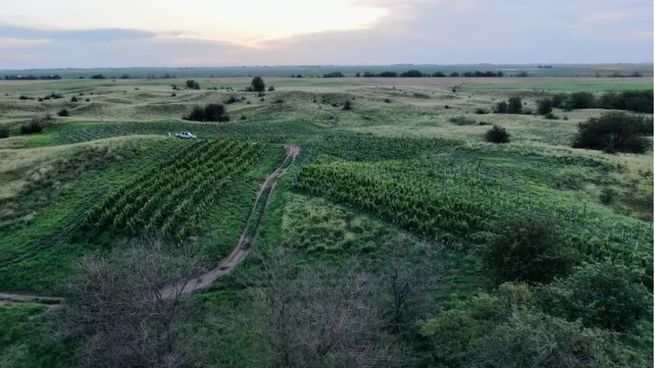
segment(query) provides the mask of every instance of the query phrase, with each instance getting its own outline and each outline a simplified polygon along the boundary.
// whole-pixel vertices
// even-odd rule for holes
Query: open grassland
[[[652,89],[652,78],[537,77],[517,78],[264,78],[267,85],[275,88],[260,95],[244,90],[251,78],[195,76],[201,89],[185,89],[185,78],[112,80],[0,81],[0,128],[7,128],[10,137],[0,139],[0,292],[17,292],[68,297],[81,260],[93,255],[103,257],[157,237],[167,255],[180,259],[190,250],[201,257],[202,270],[211,269],[235,247],[253,209],[261,215],[248,231],[249,256],[232,272],[207,290],[188,299],[197,306],[176,332],[198,346],[208,347],[196,361],[197,366],[253,367],[272,355],[270,341],[257,332],[263,327],[261,306],[275,303],[265,291],[279,280],[271,279],[272,254],[282,249],[293,253],[292,275],[303,267],[313,272],[354,263],[383,290],[376,308],[388,320],[400,277],[406,277],[421,297],[410,302],[418,307],[405,325],[375,326],[378,340],[408,354],[413,366],[456,367],[471,350],[457,354],[434,331],[464,331],[448,340],[475,349],[482,336],[510,328],[527,311],[538,313],[540,324],[553,318],[588,338],[607,328],[611,344],[621,351],[612,357],[618,366],[642,366],[652,360],[652,321],[642,316],[621,331],[588,322],[587,315],[567,315],[562,302],[552,309],[551,293],[562,292],[567,278],[585,273],[569,268],[553,280],[499,285],[490,279],[484,252],[506,233],[507,222],[536,218],[548,223],[577,266],[603,264],[625,266],[636,274],[642,291],[652,297],[653,149],[643,154],[612,154],[571,147],[580,124],[607,111],[600,108],[553,110],[554,118],[535,114],[539,100],[559,92],[593,92]],[[73,366],[84,339],[57,340],[49,337],[49,317],[41,304],[0,304],[0,361],[0,366]],[[300,146],[300,154],[269,191],[270,201],[255,202],[261,183],[282,164],[289,145]],[[223,123],[185,121],[193,106],[223,102],[231,119]],[[521,96],[524,114],[493,113],[495,104],[512,96]],[[53,117],[40,133],[22,134],[21,127],[27,120],[47,114]],[[485,133],[495,124],[504,126],[511,136],[508,144],[487,143]],[[192,131],[200,139],[191,141],[176,139],[168,134],[184,130]],[[64,108],[70,116],[56,116]]]

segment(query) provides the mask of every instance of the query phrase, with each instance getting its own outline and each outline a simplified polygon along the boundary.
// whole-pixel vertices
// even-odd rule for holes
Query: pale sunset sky
[[[0,68],[175,66],[286,65],[313,64],[368,64],[549,63],[653,62],[653,4],[651,0],[300,0],[66,0],[53,1],[33,0],[3,0],[0,6]]]

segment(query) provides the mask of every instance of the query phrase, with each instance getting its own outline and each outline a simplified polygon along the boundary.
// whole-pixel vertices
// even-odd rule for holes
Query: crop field
[[[191,342],[179,348],[195,360],[190,366],[266,367],[282,336],[326,343],[319,327],[333,319],[348,322],[350,306],[357,305],[376,317],[357,338],[377,344],[375,348],[414,367],[473,367],[467,359],[505,331],[517,332],[523,341],[552,333],[605,358],[598,366],[643,367],[652,363],[652,309],[641,301],[652,298],[653,268],[653,134],[638,137],[642,144],[630,152],[574,147],[582,127],[613,113],[652,127],[652,113],[613,109],[598,103],[580,107],[558,103],[543,113],[543,100],[585,92],[598,102],[608,92],[653,90],[652,66],[642,68],[644,77],[595,77],[596,66],[563,67],[559,70],[536,70],[527,77],[469,78],[410,78],[354,77],[355,69],[344,68],[345,78],[308,77],[329,72],[326,67],[282,68],[263,73],[266,89],[259,93],[247,90],[252,78],[235,69],[188,69],[171,78],[113,79],[111,70],[100,70],[108,79],[89,79],[89,71],[61,70],[64,80],[0,81],[0,156],[0,367],[77,367],[97,336],[78,329],[73,336],[51,332],[70,322],[70,310],[100,314],[106,309],[76,304],[83,289],[89,293],[121,290],[116,298],[100,295],[103,305],[117,305],[136,316],[146,310],[126,308],[125,300],[162,301],[180,283],[184,294],[170,303],[187,314],[171,323],[169,337]],[[188,120],[195,106],[207,109],[219,103],[229,119]],[[499,111],[498,105],[518,96],[520,112]],[[496,125],[508,134],[497,142],[489,135]],[[294,325],[303,333],[289,337],[288,330],[269,328]],[[40,301],[38,297],[61,297],[56,307]],[[332,366],[334,356],[329,354],[314,366]],[[197,139],[175,138],[180,131],[190,131]],[[155,245],[158,253],[152,257],[140,252]],[[143,271],[166,278],[150,280]],[[617,317],[624,326],[605,323]],[[364,284],[367,289],[341,295]],[[138,77],[140,68],[125,72]],[[186,87],[192,78],[199,87]],[[166,258],[166,267],[155,267]],[[344,332],[332,326],[334,335]],[[168,70],[152,69],[158,75]]]

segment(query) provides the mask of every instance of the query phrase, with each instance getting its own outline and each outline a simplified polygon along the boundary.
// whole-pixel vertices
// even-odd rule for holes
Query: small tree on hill
[[[511,96],[508,100],[507,113],[514,114],[520,114],[522,111],[522,101],[520,97],[516,96],[512,97]]]
[[[256,76],[251,80],[251,85],[252,91],[257,92],[264,92],[265,90],[265,84],[263,80],[260,76]]]

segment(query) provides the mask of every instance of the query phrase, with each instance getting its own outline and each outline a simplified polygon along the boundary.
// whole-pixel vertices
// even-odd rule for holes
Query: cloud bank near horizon
[[[69,67],[192,66],[332,64],[445,64],[563,62],[570,63],[613,62],[653,62],[653,3],[648,0],[572,0],[566,1],[504,0],[489,1],[479,0],[345,0],[313,1],[287,0],[272,1],[254,0],[226,1],[204,0],[115,0],[111,2],[68,0],[43,4],[37,0],[6,0],[0,12],[0,68],[11,69]]]

